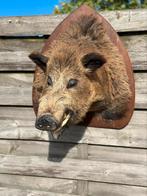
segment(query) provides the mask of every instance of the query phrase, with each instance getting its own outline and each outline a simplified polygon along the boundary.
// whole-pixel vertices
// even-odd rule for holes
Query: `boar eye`
[[[48,78],[47,82],[49,86],[52,86],[53,84],[52,80],[50,76],[48,76]]]
[[[77,85],[78,81],[77,79],[71,79],[68,81],[67,88],[67,89],[71,88]]]

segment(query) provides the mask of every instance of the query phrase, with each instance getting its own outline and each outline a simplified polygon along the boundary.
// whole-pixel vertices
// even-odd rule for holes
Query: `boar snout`
[[[72,119],[75,114],[74,113],[71,109],[68,109],[66,108],[63,113],[63,111],[58,111],[53,115],[50,113],[45,113],[41,115],[38,117],[37,117],[36,121],[35,126],[37,129],[46,131],[50,131],[54,139],[58,139],[59,137],[63,132],[65,127]],[[62,116],[62,118],[58,118],[60,117]]]
[[[49,131],[53,131],[57,129],[58,125],[58,124],[55,118],[49,114],[45,114],[40,117],[36,119],[36,123],[35,126],[37,129]]]

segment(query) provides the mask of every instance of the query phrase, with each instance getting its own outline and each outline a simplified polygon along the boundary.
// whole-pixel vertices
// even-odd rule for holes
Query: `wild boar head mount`
[[[83,5],[71,14],[59,25],[48,39],[41,52],[32,52],[29,57],[36,63],[36,67],[33,85],[33,104],[36,115],[36,128],[47,131],[51,131],[54,137],[58,138],[65,126],[68,125],[80,123],[90,126],[108,128],[122,128],[127,125],[133,113],[134,101],[134,83],[133,74],[130,61],[127,53],[117,34],[110,25],[103,17],[87,6]]]

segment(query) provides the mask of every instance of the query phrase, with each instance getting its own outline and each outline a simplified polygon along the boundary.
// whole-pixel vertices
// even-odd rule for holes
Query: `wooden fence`
[[[66,131],[59,141],[50,140],[47,132],[42,132],[34,128],[35,116],[32,109],[32,102],[31,93],[34,64],[28,59],[28,54],[34,50],[40,49],[48,36],[54,29],[65,17],[64,15],[54,16],[11,17],[4,17],[0,18],[0,196],[24,196],[28,195],[43,196],[71,196],[75,195],[104,196],[147,196],[147,9],[140,10],[120,11],[102,12],[101,14],[108,19],[113,26],[119,33],[127,49],[132,60],[135,78],[136,90],[136,101],[134,114],[128,126],[121,130],[88,128],[77,126],[72,127]]]

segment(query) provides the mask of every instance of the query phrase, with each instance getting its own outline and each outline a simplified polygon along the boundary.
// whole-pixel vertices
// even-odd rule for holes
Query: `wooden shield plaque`
[[[105,30],[112,43],[117,47],[120,54],[121,55],[126,66],[126,69],[129,80],[129,83],[131,91],[131,97],[128,102],[127,105],[127,109],[122,117],[118,119],[114,120],[112,120],[104,119],[100,113],[94,112],[88,112],[84,120],[81,124],[85,126],[97,127],[106,128],[114,128],[118,129],[122,128],[128,124],[132,115],[134,108],[135,95],[134,80],[133,74],[132,67],[128,54],[115,30],[113,28],[107,20],[95,11],[89,7],[85,5],[83,5],[77,9],[73,12],[60,23],[48,39],[45,44],[42,50],[42,54],[43,54],[50,48],[51,44],[53,41],[58,39],[59,35],[65,31],[72,23],[77,21],[79,17],[83,15],[88,16],[94,15],[98,21],[102,23],[103,27]],[[34,110],[37,116],[39,101],[39,99],[41,95],[41,89],[36,89],[33,85],[33,104]],[[44,73],[38,65],[36,65],[36,67],[34,77],[34,84],[36,81],[40,83],[44,81]]]

